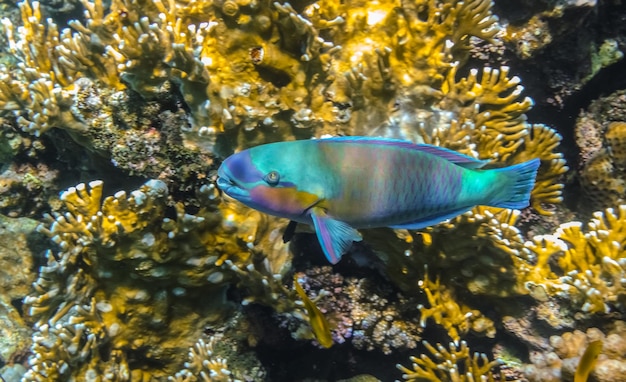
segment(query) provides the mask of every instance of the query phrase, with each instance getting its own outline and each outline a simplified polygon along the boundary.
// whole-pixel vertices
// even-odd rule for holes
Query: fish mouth
[[[241,186],[234,180],[226,174],[224,170],[220,167],[218,170],[218,177],[216,183],[218,188],[226,194],[231,197],[240,201],[246,201],[250,199],[249,191]]]

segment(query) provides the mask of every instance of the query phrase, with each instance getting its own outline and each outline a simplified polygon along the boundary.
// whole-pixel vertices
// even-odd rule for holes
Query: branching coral
[[[455,299],[452,290],[440,284],[439,278],[435,281],[430,280],[426,272],[426,277],[419,284],[426,295],[430,308],[423,305],[417,305],[420,312],[420,323],[422,327],[426,327],[426,322],[430,319],[434,320],[436,324],[443,326],[452,340],[458,344],[461,335],[467,334],[470,330],[475,333],[482,334],[494,338],[496,330],[493,321],[488,318],[483,316],[480,311],[471,309],[467,306],[463,304],[459,304]]]
[[[617,210],[609,209],[603,212],[596,212],[588,225],[588,232],[584,232],[581,223],[577,222],[566,223],[560,226],[553,235],[540,236],[525,244],[528,253],[537,259],[535,266],[521,266],[521,271],[526,273],[525,278],[529,284],[541,285],[551,294],[558,294],[570,299],[584,312],[608,312],[612,310],[624,311],[626,298],[623,282],[626,277],[626,264],[624,246],[626,242],[626,205],[622,205]],[[548,261],[555,259],[560,271],[564,276],[559,277],[551,271]]]
[[[4,110],[12,110],[19,116],[18,121],[23,129],[38,135],[52,127],[62,125],[66,125],[79,129],[83,128],[71,115],[69,111],[71,95],[71,85],[74,79],[60,64],[61,60],[57,48],[65,36],[60,36],[57,25],[50,21],[44,25],[39,3],[22,2],[20,6],[24,25],[16,31],[10,21],[3,19],[3,24],[9,41],[9,52],[17,57],[20,62],[13,71],[6,70],[0,81],[1,94],[0,99],[0,107]]]
[[[291,17],[290,12],[271,10],[267,4],[245,3],[241,7],[232,1],[223,5],[211,2],[185,3],[154,1],[140,4],[126,1],[114,1],[109,9],[105,9],[101,1],[82,2],[86,10],[84,23],[73,21],[69,23],[74,30],[66,29],[59,33],[55,25],[43,21],[37,3],[22,5],[24,27],[15,32],[10,22],[4,21],[13,50],[23,63],[14,73],[9,73],[2,79],[7,97],[22,95],[24,100],[6,98],[3,109],[19,111],[37,103],[41,97],[48,98],[46,112],[33,107],[25,118],[29,131],[40,133],[52,127],[83,131],[85,126],[67,113],[75,79],[86,78],[97,80],[116,90],[129,86],[148,99],[153,98],[164,92],[171,81],[177,83],[194,119],[192,139],[187,142],[188,146],[211,149],[217,132],[234,127],[251,129],[265,121],[266,126],[276,127],[271,119],[273,114],[284,111],[290,105],[281,105],[278,97],[292,105],[303,104],[309,96],[303,86],[305,82],[311,83],[314,71],[308,69],[320,66],[320,49],[328,50],[333,44],[321,44],[315,33],[308,38],[311,45],[304,56],[292,56],[300,47],[298,38],[293,40],[293,51],[284,52],[270,37],[292,36],[291,29],[301,30],[306,20]],[[274,51],[282,57],[293,60],[295,72],[291,73],[281,58],[272,57]],[[264,80],[263,68],[268,68],[272,72],[279,72],[278,80]],[[44,47],[30,42],[27,55],[20,54],[19,49],[29,41],[45,41]],[[309,27],[309,32],[296,33],[294,38],[315,32]],[[281,48],[289,48],[289,41],[283,40]],[[41,90],[35,91],[35,84],[41,82]],[[286,75],[286,83],[281,84],[281,75]],[[308,112],[296,109],[296,116]],[[212,136],[206,142],[201,136]]]
[[[409,381],[430,381],[435,382],[450,381],[469,382],[479,380],[492,382],[496,380],[492,371],[496,367],[501,363],[497,360],[489,361],[486,355],[477,353],[471,354],[466,342],[462,341],[458,346],[451,342],[447,350],[443,345],[439,344],[435,347],[424,340],[423,344],[432,356],[423,354],[419,357],[411,357],[412,364],[412,370],[401,365],[396,366],[404,373],[402,379]]]
[[[174,204],[172,217],[166,217],[168,192],[163,181],[149,181],[140,188],[128,194],[122,191],[103,199],[103,182],[91,182],[89,186],[82,184],[63,193],[61,197],[67,212],[49,219],[48,225],[39,229],[59,245],[60,253],[47,252],[47,265],[41,268],[34,294],[25,300],[30,318],[35,321],[37,330],[30,373],[34,379],[48,380],[55,372],[62,378],[104,375],[119,365],[126,365],[131,358],[138,357],[157,367],[134,363],[119,372],[134,380],[149,376],[158,378],[168,372],[172,374],[181,363],[181,351],[194,338],[198,338],[203,327],[228,315],[233,306],[225,299],[225,288],[232,283],[239,283],[253,290],[270,280],[279,283],[282,257],[264,258],[260,249],[272,242],[254,223],[232,225],[233,220],[240,224],[241,214],[228,218],[228,210],[219,210],[209,203],[196,215],[186,214],[182,204]],[[252,253],[256,253],[260,262],[271,263],[275,273],[265,273],[265,279],[255,270]],[[236,273],[224,265],[226,260],[248,272]],[[277,303],[281,295],[269,293],[266,304]]]
[[[405,290],[413,290],[416,286],[415,279],[422,279],[424,265],[428,265],[429,272],[439,275],[444,284],[453,279],[473,294],[499,296],[503,297],[525,293],[525,288],[518,285],[517,272],[512,259],[520,255],[523,248],[524,239],[515,225],[519,216],[519,211],[505,210],[477,206],[474,210],[449,221],[419,232],[396,231],[398,235],[404,237],[405,243],[392,251],[385,251],[391,254],[386,259],[387,269],[394,281]],[[375,246],[377,241],[372,240]]]
[[[626,273],[624,256],[626,205],[618,208],[595,213],[585,232],[581,223],[573,222],[562,224],[552,235],[539,235],[526,242],[514,225],[518,221],[519,212],[480,207],[453,220],[425,230],[420,233],[396,232],[406,240],[403,250],[400,245],[393,249],[398,255],[386,256],[387,271],[396,284],[407,291],[415,289],[415,279],[421,275],[419,267],[428,264],[428,271],[441,276],[434,282],[426,277],[421,285],[431,306],[421,308],[423,319],[433,318],[438,324],[443,325],[453,338],[458,338],[471,322],[471,318],[464,316],[469,310],[451,298],[460,285],[474,295],[505,297],[529,294],[541,303],[557,297],[562,308],[585,313],[623,312],[625,303],[624,284]],[[555,318],[561,322],[568,318]]]
[[[559,203],[562,186],[556,181],[567,169],[560,154],[554,152],[561,137],[546,126],[529,126],[524,118],[533,101],[521,97],[520,78],[509,76],[509,68],[473,70],[459,79],[458,70],[466,58],[471,36],[490,40],[499,29],[488,0],[477,0],[462,2],[430,0],[397,9],[395,3],[382,2],[373,7],[359,2],[340,4],[319,1],[298,12],[288,3],[186,2],[152,0],[141,4],[123,0],[113,2],[107,10],[100,0],[84,1],[85,21],[70,21],[71,28],[59,32],[54,24],[43,20],[37,3],[22,5],[23,27],[16,30],[9,21],[4,22],[12,50],[21,62],[14,71],[6,70],[1,82],[6,91],[3,109],[14,110],[27,130],[41,133],[54,126],[66,129],[82,144],[109,154],[116,163],[133,172],[166,179],[179,166],[170,157],[194,157],[188,149],[213,151],[215,142],[221,142],[219,153],[231,151],[228,135],[238,148],[269,141],[334,134],[393,136],[440,145],[492,161],[495,166],[510,165],[535,156],[543,162],[531,202],[537,211],[548,214],[542,203]],[[125,96],[115,91],[128,86],[146,99],[162,99],[176,85],[190,113],[191,124],[172,133],[167,146],[162,143],[167,134],[152,128],[140,129],[138,121],[116,111]],[[131,129],[120,129],[116,121],[124,121]],[[85,83],[90,79],[98,81],[96,85]]]
[[[185,364],[186,369],[177,373],[174,377],[169,377],[168,381],[179,382],[209,381],[220,382],[239,382],[240,380],[233,378],[232,373],[228,368],[226,360],[215,355],[213,350],[215,342],[219,339],[215,337],[211,337],[207,343],[201,339],[189,350],[189,360]]]
[[[465,279],[468,290],[476,294],[496,294],[501,296],[532,293],[540,296],[538,287],[550,296],[559,296],[571,302],[575,308],[587,312],[608,312],[614,309],[624,311],[624,290],[622,282],[625,278],[624,257],[626,206],[620,206],[617,210],[607,209],[604,213],[596,212],[589,224],[588,232],[584,232],[581,223],[573,222],[562,224],[554,234],[536,236],[530,241],[524,242],[519,232],[514,226],[518,214],[500,210],[495,214],[488,209],[459,217],[451,224],[441,224],[413,237],[414,249],[430,258],[437,258],[437,270],[442,274],[448,274],[450,265],[464,270],[455,276],[456,280]],[[463,236],[473,238],[466,242],[447,239],[446,233],[464,229],[471,229],[473,233]],[[477,248],[482,252],[477,256],[473,250]],[[402,280],[403,276],[397,275],[398,280]]]
[[[33,342],[32,351],[39,356],[31,359],[29,363],[31,367],[24,377],[28,380],[39,381],[60,380],[69,379],[72,374],[73,368],[82,367],[85,378],[92,378],[101,375],[106,375],[109,379],[129,380],[130,375],[126,358],[114,359],[119,363],[109,363],[106,367],[106,371],[100,368],[104,361],[98,351],[101,341],[106,337],[106,329],[99,319],[95,300],[93,299],[85,305],[67,303],[64,316],[56,317],[48,323],[39,325]]]

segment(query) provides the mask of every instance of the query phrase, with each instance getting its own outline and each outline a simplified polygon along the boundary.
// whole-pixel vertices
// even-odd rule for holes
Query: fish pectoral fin
[[[293,238],[298,223],[297,222],[292,220],[288,224],[283,234],[283,243],[288,243]]]
[[[352,227],[344,222],[333,219],[327,215],[325,211],[321,208],[315,208],[311,209],[311,215],[319,242],[326,257],[330,263],[335,264],[340,260],[342,256],[350,247],[353,241],[361,241],[363,237]]]

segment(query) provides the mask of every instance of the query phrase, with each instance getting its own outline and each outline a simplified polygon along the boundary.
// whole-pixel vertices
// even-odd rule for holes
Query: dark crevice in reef
[[[94,150],[86,150],[78,143],[66,132],[59,129],[54,129],[47,133],[53,143],[55,150],[49,163],[57,163],[64,169],[62,175],[58,181],[61,191],[82,182],[87,183],[94,180],[106,179],[103,196],[108,196],[120,190],[132,190],[137,188],[146,181],[146,178],[141,176],[131,176],[121,169],[115,166],[109,158]]]
[[[574,127],[581,110],[587,108],[594,99],[608,95],[617,90],[626,88],[626,59],[604,68],[583,85],[583,77],[592,72],[592,56],[597,54],[596,50],[608,39],[614,40],[623,53],[626,49],[626,40],[623,36],[626,29],[626,13],[623,6],[611,1],[599,0],[595,7],[571,7],[566,9],[564,14],[559,16],[548,12],[539,18],[545,22],[554,40],[527,60],[521,60],[508,49],[503,58],[511,67],[511,75],[519,75],[525,88],[524,95],[532,97],[536,104],[527,114],[530,123],[544,123],[556,129],[563,136],[562,149],[570,166],[577,162],[578,150],[574,140]],[[527,23],[532,15],[538,15],[543,11],[549,11],[555,5],[553,0],[528,0],[520,4],[502,0],[495,0],[494,12],[501,20],[516,25]]]
[[[544,123],[558,130],[564,138],[562,144],[566,158],[570,165],[577,163],[578,149],[576,145],[574,132],[576,121],[580,112],[588,107],[592,101],[610,94],[618,90],[626,88],[626,58],[601,70],[579,90],[567,97],[562,104],[537,103],[527,114],[530,123]],[[532,86],[526,88],[525,94],[536,100]]]

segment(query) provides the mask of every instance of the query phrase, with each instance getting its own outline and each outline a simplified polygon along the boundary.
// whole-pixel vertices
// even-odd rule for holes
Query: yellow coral
[[[47,380],[57,373],[61,379],[82,378],[116,368],[111,362],[116,362],[126,379],[159,378],[181,365],[180,351],[190,339],[198,337],[204,325],[222,319],[233,308],[224,298],[225,288],[236,283],[249,290],[265,292],[261,302],[279,308],[290,303],[284,296],[285,287],[280,283],[282,275],[290,264],[289,259],[279,255],[268,257],[263,255],[263,248],[273,248],[280,237],[257,227],[258,220],[245,221],[245,215],[207,205],[195,215],[187,214],[180,202],[174,205],[174,217],[165,217],[169,191],[163,182],[152,180],[129,194],[122,191],[103,199],[103,183],[99,181],[70,188],[60,196],[68,212],[49,217],[49,224],[39,229],[59,245],[60,253],[47,252],[47,265],[42,267],[32,295],[24,299],[30,318],[36,322],[39,340],[33,345],[33,352],[38,355],[30,372],[34,379]],[[162,367],[127,367],[128,352],[144,348],[154,349],[148,357],[158,358]],[[111,358],[92,356],[111,352]],[[174,333],[173,337],[162,335],[163,331]],[[235,215],[225,219],[223,214]]]
[[[472,70],[467,78],[457,78],[457,70],[467,58],[470,36],[491,40],[498,30],[497,19],[491,14],[491,1],[424,0],[398,11],[396,2],[386,1],[373,4],[356,1],[339,4],[322,0],[304,8],[300,15],[290,4],[260,4],[199,1],[193,3],[153,0],[141,4],[125,0],[115,1],[107,13],[100,0],[82,0],[86,11],[86,22],[70,21],[73,32],[67,29],[59,33],[55,25],[42,21],[37,3],[22,5],[25,27],[15,34],[10,22],[5,21],[13,50],[32,39],[31,53],[17,54],[22,62],[15,74],[5,74],[0,85],[6,92],[0,106],[24,115],[21,120],[25,130],[41,133],[56,125],[84,136],[87,129],[99,123],[68,112],[76,102],[76,80],[84,77],[96,79],[116,90],[127,85],[149,99],[156,98],[173,83],[178,86],[192,116],[192,127],[183,131],[185,147],[213,151],[220,135],[229,135],[238,148],[270,141],[333,134],[393,136],[441,145],[504,165],[520,162],[520,158],[531,153],[543,159],[532,206],[542,213],[549,213],[541,204],[561,201],[558,178],[566,169],[562,158],[554,152],[556,145],[536,145],[532,136],[540,130],[525,123],[525,112],[533,105],[530,99],[520,97],[522,88],[518,77],[509,77],[508,68]],[[557,134],[543,126],[552,143],[559,140]],[[321,38],[321,32],[334,38],[331,42]],[[220,152],[229,152],[233,147],[218,147]]]
[[[626,275],[624,264],[624,242],[626,242],[626,205],[622,205],[617,210],[609,209],[594,213],[594,218],[588,223],[588,232],[583,232],[581,223],[573,222],[562,224],[553,235],[541,236],[526,244],[527,251],[537,258],[537,263],[523,271],[524,279],[537,285],[541,285],[551,294],[562,294],[573,300],[584,313],[610,312],[612,306],[622,309],[623,300],[626,292],[621,284]],[[548,260],[556,258],[559,270],[565,276],[557,277],[550,269]]]
[[[608,126],[605,135],[605,139],[612,158],[614,163],[619,170],[624,171],[626,168],[626,122],[620,122],[611,122]]]
[[[488,318],[483,316],[480,311],[471,309],[467,306],[456,301],[453,291],[449,288],[441,285],[439,277],[434,282],[430,280],[426,271],[425,279],[420,281],[419,285],[426,295],[430,307],[428,308],[420,304],[418,307],[421,316],[420,323],[422,327],[426,327],[426,322],[430,317],[439,325],[446,329],[451,339],[458,344],[461,335],[464,335],[471,330],[476,333],[483,334],[489,337],[494,338],[496,330],[493,321]]]
[[[417,129],[421,140],[428,143],[446,147],[482,159],[491,160],[493,164],[510,165],[539,157],[542,164],[538,172],[536,184],[531,195],[531,204],[540,214],[549,215],[553,213],[543,205],[560,203],[563,186],[559,181],[561,177],[568,169],[562,154],[556,151],[562,138],[555,130],[543,125],[528,125],[525,114],[533,104],[529,97],[519,100],[522,88],[518,77],[508,78],[508,67],[497,69],[485,68],[479,81],[477,70],[471,70],[467,78],[456,80],[456,66],[452,67],[442,88],[443,97],[434,110],[440,110],[440,115],[432,118]]]
[[[44,23],[38,2],[30,3],[26,1],[20,3],[20,7],[23,26],[16,32],[11,22],[7,19],[1,20],[6,32],[9,45],[9,52],[15,56],[19,61],[15,75],[11,72],[4,73],[1,79],[1,87],[5,90],[0,97],[0,106],[5,110],[12,110],[18,117],[21,126],[24,130],[38,135],[52,127],[66,123],[71,126],[78,125],[78,121],[71,117],[69,106],[71,102],[71,94],[74,77],[60,63],[60,57],[58,47],[65,36],[60,35],[56,24],[51,21]]]
[[[240,381],[233,377],[231,372],[228,368],[226,359],[215,355],[214,350],[215,343],[219,340],[219,336],[213,336],[207,341],[201,339],[192,347],[189,350],[189,360],[185,365],[185,369],[176,373],[176,375],[168,378],[169,381],[176,382],[184,382],[207,381],[218,382],[235,382]]]
[[[581,222],[563,223],[553,234],[536,236],[531,240],[525,242],[520,233],[514,226],[519,216],[518,212],[480,207],[453,220],[427,229],[423,233],[413,234],[411,241],[404,246],[411,248],[404,256],[393,256],[388,259],[389,272],[397,283],[404,288],[411,288],[410,280],[420,273],[417,264],[428,263],[430,270],[439,273],[444,281],[453,275],[457,283],[463,282],[471,293],[505,296],[521,294],[530,294],[541,301],[555,295],[572,301],[574,307],[584,312],[609,312],[615,307],[621,310],[626,296],[622,283],[626,276],[624,245],[626,241],[626,204],[617,208],[595,213],[586,233]],[[424,281],[423,287],[430,289],[428,294],[432,307],[425,311],[428,317],[446,311],[434,292],[441,284]],[[412,252],[419,253],[423,262],[416,262]]]
[[[433,227],[429,227],[418,233],[410,232],[397,232],[403,236],[410,235],[410,240],[401,244],[397,243],[393,248],[385,249],[385,252],[392,254],[386,261],[388,271],[399,286],[408,291],[415,288],[415,279],[421,278],[424,264],[428,264],[429,271],[441,276],[444,285],[453,276],[456,283],[462,283],[471,293],[502,296],[508,296],[527,293],[524,287],[519,286],[517,280],[517,270],[512,261],[523,253],[524,240],[515,225],[519,216],[519,211],[484,207],[476,207],[471,211],[456,218]],[[367,241],[375,244],[390,245],[379,240],[366,237]]]

